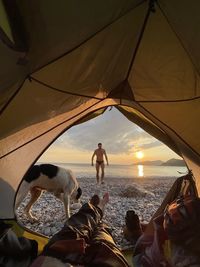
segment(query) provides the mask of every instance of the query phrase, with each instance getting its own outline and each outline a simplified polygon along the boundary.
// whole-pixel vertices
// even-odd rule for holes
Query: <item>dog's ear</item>
[[[76,197],[77,201],[81,196],[82,195],[82,191],[80,187],[77,189],[77,193]]]

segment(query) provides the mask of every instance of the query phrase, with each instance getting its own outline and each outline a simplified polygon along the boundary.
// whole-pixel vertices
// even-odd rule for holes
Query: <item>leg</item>
[[[102,224],[99,224],[96,230],[93,234],[92,241],[90,244],[90,246],[86,248],[86,253],[85,258],[86,266],[91,267],[100,266],[115,267],[113,266],[124,267],[130,267],[130,266],[124,257],[122,253],[114,241],[109,228]]]
[[[111,234],[110,230],[105,224],[101,223],[99,223],[96,228],[91,239],[90,246],[86,248],[85,262],[86,262],[88,267],[100,266],[104,266],[105,265],[109,267],[117,266],[120,267],[130,267],[120,250],[117,246]],[[106,204],[109,200],[109,195],[105,194],[102,201],[97,205],[103,209],[105,209],[104,208]]]
[[[96,163],[96,173],[97,185],[99,182],[99,167],[100,167],[98,163]]]
[[[92,235],[93,231],[94,231],[101,220],[103,215],[103,210],[105,206],[109,199],[109,198],[108,194],[105,194],[103,199],[102,200],[96,195],[92,197],[91,201],[83,205],[79,211],[75,214],[70,217],[66,222],[65,225],[62,230],[53,236],[46,247],[47,248],[57,241],[60,240],[67,240],[71,239],[84,238],[86,242],[87,243],[88,243]]]
[[[35,218],[35,217],[31,215],[30,210],[32,206],[37,200],[41,195],[42,191],[38,189],[35,187],[34,187],[30,189],[31,198],[30,199],[24,210],[26,214],[29,218],[29,219],[33,220],[37,220],[37,218]]]
[[[65,208],[66,218],[68,219],[70,216],[70,206],[69,208],[70,204],[70,194],[67,192],[65,192],[63,196],[63,199]]]
[[[90,267],[100,266],[115,267],[113,266],[123,267],[127,267],[129,266],[122,254],[115,244],[110,234],[108,229],[103,226],[100,222],[103,215],[102,211],[109,200],[109,195],[106,193],[101,201],[97,195],[92,197],[91,201],[83,206],[78,213],[74,214],[66,223],[63,229],[53,237],[45,247],[41,257],[48,258],[46,256],[56,258],[65,262],[69,262],[73,264],[79,264]],[[86,247],[85,255],[81,252],[67,252],[67,250],[71,251],[72,245],[72,239],[76,239],[79,238],[84,238],[86,243],[91,246]],[[65,254],[60,254],[58,255],[56,251],[52,251],[52,245],[55,245],[64,240],[69,240],[69,248],[67,248],[67,242],[65,248]]]
[[[101,173],[102,171],[101,176],[101,182],[103,185],[104,181],[104,167],[105,169],[104,161],[101,165]]]

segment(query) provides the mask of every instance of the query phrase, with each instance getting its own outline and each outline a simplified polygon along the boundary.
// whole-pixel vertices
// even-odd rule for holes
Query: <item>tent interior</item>
[[[200,45],[199,16],[200,2],[193,0],[189,5],[187,0],[164,0],[150,1],[142,0],[76,1],[70,0],[52,1],[0,0],[0,140],[0,219],[14,219],[14,201],[16,191],[22,178],[30,167],[56,138],[73,125],[87,120],[102,113],[107,106],[114,106],[128,118],[156,138],[161,141],[182,157],[194,175],[198,192],[200,192],[200,128],[198,124],[200,113],[200,58],[199,49]]]

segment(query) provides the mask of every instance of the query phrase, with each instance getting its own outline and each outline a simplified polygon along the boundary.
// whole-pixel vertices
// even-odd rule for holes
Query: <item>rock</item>
[[[61,222],[55,222],[55,227],[58,229],[60,229],[65,225]]]
[[[59,230],[55,227],[52,227],[51,230],[51,235],[53,235],[57,233],[58,231]]]
[[[51,235],[51,228],[50,227],[46,227],[43,232],[44,235],[49,236]]]
[[[119,195],[122,197],[132,198],[135,197],[144,197],[145,195],[145,193],[141,191],[134,186],[127,186],[129,187],[124,188]]]

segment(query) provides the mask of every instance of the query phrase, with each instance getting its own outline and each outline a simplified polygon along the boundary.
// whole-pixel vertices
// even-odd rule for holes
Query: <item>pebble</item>
[[[43,234],[47,236],[50,236],[51,234],[51,228],[50,227],[46,227],[43,231]]]
[[[152,216],[156,211],[175,179],[173,178],[154,178],[132,179],[127,178],[121,179],[113,178],[109,178],[104,185],[96,185],[95,179],[87,178],[78,178],[78,181],[83,192],[81,199],[83,203],[88,202],[93,194],[97,193],[102,197],[105,192],[109,192],[110,198],[104,213],[103,221],[110,226],[114,240],[120,248],[126,248],[133,245],[124,239],[122,233],[122,228],[125,223],[126,210],[135,210],[142,222],[149,222]],[[39,219],[37,222],[30,222],[23,211],[26,204],[29,199],[29,193],[21,204],[17,211],[17,218],[24,226],[34,231],[49,237],[51,237],[60,230],[62,229],[66,220],[63,203],[52,194],[48,192],[44,192],[38,201],[37,201],[32,208],[32,214]],[[71,214],[76,213],[80,205],[73,204],[73,209],[71,209]]]

